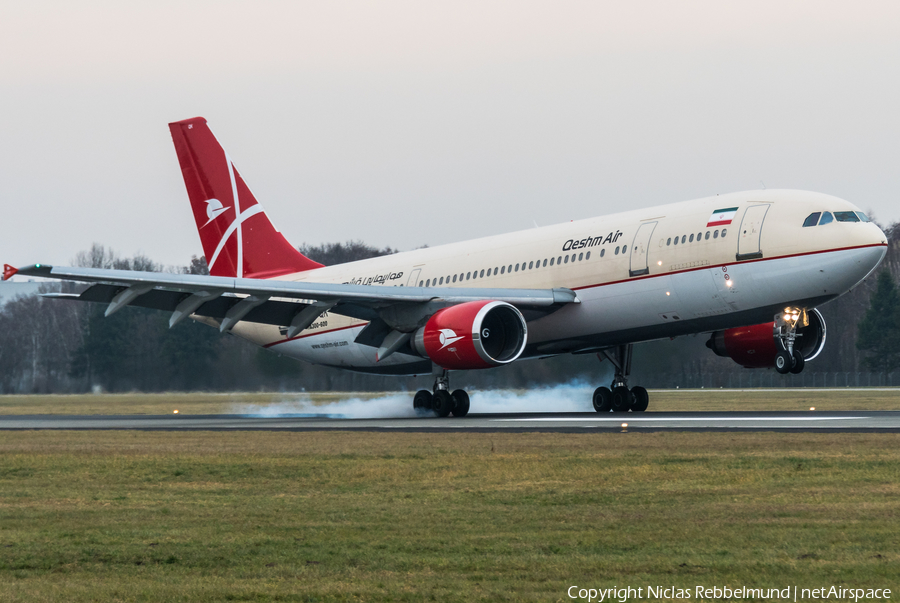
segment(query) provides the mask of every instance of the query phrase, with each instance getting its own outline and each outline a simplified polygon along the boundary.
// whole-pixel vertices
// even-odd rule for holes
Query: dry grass
[[[899,434],[667,433],[520,434],[310,433],[11,432],[0,438],[0,601],[420,601],[563,601],[567,586],[677,585],[816,586],[835,583],[896,589],[900,584],[896,523],[900,506],[897,468],[900,457]]]
[[[390,395],[384,392],[370,393],[319,392],[315,393],[192,393],[69,395],[12,395],[0,396],[0,414],[170,414],[177,408],[181,414],[221,414],[234,413],[235,409],[308,399],[317,404],[323,404],[351,398],[367,399]],[[900,410],[900,388],[884,390],[874,389],[842,390],[803,389],[788,390],[776,389],[726,390],[655,390],[651,392],[651,411],[660,412],[691,411],[729,411],[808,410],[811,405],[822,411],[841,410]],[[592,392],[586,390],[586,401]],[[552,393],[548,393],[548,403],[551,399]]]

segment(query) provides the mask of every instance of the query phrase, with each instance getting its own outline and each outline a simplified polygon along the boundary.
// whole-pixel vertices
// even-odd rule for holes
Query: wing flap
[[[265,304],[255,307],[242,318],[246,321],[279,326],[290,325],[295,315],[310,305],[278,300],[269,300]],[[183,292],[154,289],[132,301],[129,305],[139,307],[174,312],[181,301],[190,295]],[[124,288],[120,286],[101,284],[97,284],[90,287],[81,294],[64,294],[52,293],[43,295],[49,298],[108,303]],[[227,295],[205,302],[196,309],[193,314],[222,321],[228,313],[242,298],[232,295]]]
[[[509,302],[536,319],[569,303],[580,303],[574,291],[567,289],[446,288],[372,286],[331,283],[317,283],[83,268],[56,267],[39,264],[19,269],[19,274],[92,283],[81,295],[64,297],[108,304],[108,314],[125,305],[158,309],[173,313],[169,325],[174,325],[190,313],[218,320],[226,330],[239,320],[288,327],[306,326],[311,310],[298,317],[304,309],[314,306],[342,315],[368,321],[384,317],[392,327],[404,331],[442,307],[472,301],[492,300]]]

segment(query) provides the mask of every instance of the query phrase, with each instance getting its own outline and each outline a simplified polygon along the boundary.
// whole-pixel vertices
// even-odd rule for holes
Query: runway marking
[[[900,389],[896,386],[874,387],[869,387],[861,386],[859,387],[808,387],[782,388],[778,387],[756,388],[686,388],[664,389],[647,389],[652,393],[760,393],[762,394],[776,392],[801,392],[813,394],[819,392],[895,392],[900,393]]]
[[[562,417],[528,418],[492,419],[492,421],[517,421],[521,422],[536,421],[581,421],[626,423],[641,422],[664,422],[687,421],[812,421],[849,420],[862,420],[870,417],[751,417],[673,417],[669,418],[661,417],[657,418],[649,417],[636,418],[631,416],[623,415],[618,417],[605,418],[601,417],[595,418],[568,418]]]

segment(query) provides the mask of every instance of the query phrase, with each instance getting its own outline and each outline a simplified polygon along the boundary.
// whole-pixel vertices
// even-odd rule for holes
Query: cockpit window
[[[821,212],[814,212],[807,217],[803,223],[803,227],[809,227],[816,226],[820,217]]]
[[[830,223],[834,221],[834,219],[831,213],[829,212],[824,212],[819,223],[819,225],[824,225]]]
[[[861,212],[856,212],[857,216],[859,217],[862,222],[870,222],[870,220],[865,213]]]
[[[840,222],[858,222],[859,218],[855,212],[849,211],[843,211],[841,212],[835,212],[834,215],[836,220]]]

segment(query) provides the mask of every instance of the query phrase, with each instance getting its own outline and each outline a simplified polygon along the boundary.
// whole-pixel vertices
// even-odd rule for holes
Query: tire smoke
[[[298,394],[296,398],[286,399],[273,404],[263,405],[244,404],[235,406],[234,413],[252,417],[268,418],[285,417],[312,417],[358,419],[405,418],[432,415],[427,410],[418,416],[412,405],[413,392],[392,392],[385,395],[365,398],[348,392],[345,398],[322,403],[305,394]],[[473,390],[469,392],[471,401],[470,414],[499,414],[545,412],[593,412],[591,397],[595,386],[583,380],[574,380],[564,384],[526,390]]]

